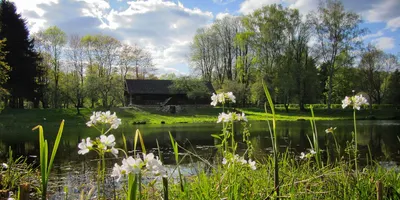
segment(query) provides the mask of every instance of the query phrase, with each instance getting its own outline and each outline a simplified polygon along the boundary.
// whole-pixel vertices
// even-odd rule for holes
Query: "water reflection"
[[[123,145],[121,134],[124,133],[128,139],[127,144],[129,149],[133,149],[133,137],[135,129],[139,129],[143,135],[146,147],[151,150],[157,148],[156,141],[158,141],[162,150],[167,163],[173,163],[170,147],[169,131],[181,146],[198,154],[205,157],[210,158],[213,152],[212,148],[217,142],[209,135],[221,132],[221,124],[208,123],[210,124],[189,124],[159,125],[125,125],[121,129],[114,131],[117,141],[117,145],[122,147]],[[360,153],[364,159],[370,148],[372,159],[400,162],[399,147],[400,142],[397,138],[400,134],[400,121],[386,120],[380,120],[378,121],[359,121],[357,127]],[[4,159],[8,150],[8,146],[12,148],[16,155],[37,155],[39,150],[38,137],[37,133],[33,133],[28,128],[20,129],[19,128],[6,130],[0,128],[0,157]],[[309,148],[310,146],[307,136],[311,138],[312,134],[309,122],[277,122],[277,129],[278,141],[281,151],[285,151],[287,148],[295,154],[299,154]],[[57,156],[57,162],[80,161],[86,157],[77,155],[77,145],[82,138],[90,137],[93,138],[99,136],[96,130],[85,127],[75,127],[67,124],[64,130],[63,138]],[[323,149],[334,150],[336,147],[332,134],[326,134],[325,129],[329,127],[337,127],[334,134],[342,152],[347,144],[346,143],[351,141],[353,128],[352,121],[322,121],[317,123],[320,147]],[[265,122],[251,122],[249,129],[251,133],[251,140],[256,151],[260,154],[268,153],[271,149],[271,139]],[[54,140],[57,130],[57,126],[51,126],[48,129],[45,125],[45,136],[49,141],[51,146]],[[241,124],[236,124],[236,141],[242,141]],[[95,158],[97,155],[88,155],[87,159]],[[334,155],[328,152],[326,157],[333,157]],[[244,144],[239,144],[239,147],[244,147]]]

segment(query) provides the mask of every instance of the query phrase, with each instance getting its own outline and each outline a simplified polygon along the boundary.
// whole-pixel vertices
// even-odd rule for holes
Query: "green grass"
[[[91,109],[85,108],[80,110],[82,115],[76,115],[76,109],[33,109],[29,110],[7,109],[3,110],[0,114],[0,128],[23,127],[30,129],[39,124],[46,124],[54,127],[58,126],[61,120],[66,119],[66,125],[71,124],[81,126],[88,120],[92,113]],[[130,108],[126,109],[116,108],[112,109],[125,124],[131,124],[144,121],[148,124],[160,124],[163,120],[166,124],[183,123],[193,123],[216,122],[218,115],[222,108],[206,107],[200,108],[187,108],[180,113],[176,114],[165,113],[153,108]],[[352,120],[352,109],[334,109],[330,111],[323,109],[315,109],[315,120]],[[309,120],[311,116],[309,111],[303,112],[295,108],[290,109],[288,113],[282,108],[276,107],[276,120],[292,121],[301,120]],[[250,121],[265,121],[267,116],[262,108],[237,108],[237,112],[244,112]],[[400,111],[393,108],[382,108],[371,112],[376,119],[392,119],[400,116]],[[357,115],[358,120],[364,119],[371,114],[366,110],[360,110]],[[92,111],[97,111],[97,108]]]

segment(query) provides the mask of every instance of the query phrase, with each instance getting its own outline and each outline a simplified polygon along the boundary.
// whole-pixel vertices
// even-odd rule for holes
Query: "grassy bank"
[[[115,108],[111,110],[118,113],[124,123],[132,124],[138,122],[146,122],[146,124],[159,124],[164,121],[166,124],[181,123],[194,123],[215,122],[219,113],[220,113],[222,108],[206,107],[200,108],[187,108],[176,114],[172,114],[160,111],[154,108]],[[92,113],[91,109],[85,108],[81,110],[81,115],[77,115],[76,109],[37,109],[23,110],[9,109],[3,110],[0,114],[0,126],[20,126],[32,127],[43,122],[50,123],[54,122],[57,126],[62,119],[67,120],[67,124],[73,124],[77,125],[84,124],[89,118]],[[360,120],[370,118],[375,119],[399,119],[400,111],[395,108],[386,107],[388,108],[375,109],[371,112],[367,110],[361,110],[356,117]],[[337,108],[329,111],[325,109],[315,109],[316,120],[348,120],[352,119],[352,109],[345,110]],[[291,109],[287,112],[281,108],[276,108],[276,119],[288,121],[305,120],[309,120],[311,116],[309,111],[303,112],[295,108]],[[237,108],[237,112],[244,112],[250,121],[262,121],[266,120],[267,116],[262,108]]]

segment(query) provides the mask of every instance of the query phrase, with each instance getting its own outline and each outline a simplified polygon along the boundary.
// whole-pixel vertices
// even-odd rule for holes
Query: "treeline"
[[[262,104],[265,100],[262,84],[262,80],[266,82],[273,94],[273,99],[278,103],[284,104],[286,108],[292,103],[297,103],[302,111],[306,103],[326,103],[330,109],[332,103],[338,103],[347,95],[352,95],[352,91],[366,93],[371,99],[372,103],[383,103],[396,104],[400,103],[399,61],[395,55],[385,53],[371,44],[364,46],[362,37],[366,34],[368,30],[360,28],[361,18],[355,13],[345,10],[342,3],[336,0],[328,0],[321,3],[317,11],[313,12],[306,16],[300,15],[298,10],[285,8],[281,5],[275,5],[265,6],[246,16],[227,16],[222,19],[216,20],[212,26],[199,29],[193,40],[191,48],[190,59],[192,68],[199,73],[204,80],[212,81],[215,87],[227,91],[234,91],[240,104]]]
[[[140,46],[126,44],[110,36],[101,34],[80,36],[76,35],[68,35],[57,27],[53,26],[34,34],[30,35],[25,21],[16,11],[15,5],[7,0],[1,1],[0,20],[0,68],[0,97],[4,105],[13,108],[25,108],[27,102],[33,102],[32,107],[59,108],[73,106],[77,108],[85,106],[94,106],[110,107],[118,105],[125,105],[124,90],[125,79],[130,78],[142,79],[147,78],[156,78],[154,74],[155,70],[150,53]]]

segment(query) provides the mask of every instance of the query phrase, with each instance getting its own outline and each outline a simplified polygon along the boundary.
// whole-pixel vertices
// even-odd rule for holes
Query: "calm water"
[[[169,156],[170,142],[168,132],[171,132],[175,139],[184,147],[204,156],[210,155],[210,150],[216,142],[210,135],[221,132],[221,124],[207,123],[201,124],[193,124],[135,125],[125,126],[113,132],[117,139],[117,146],[122,147],[122,142],[121,135],[123,132],[128,139],[128,148],[132,146],[133,136],[136,129],[139,129],[144,137],[145,145],[150,151],[156,149],[156,140],[158,140],[161,148],[165,154],[165,162],[170,163]],[[373,121],[363,120],[357,123],[358,141],[361,154],[367,153],[368,145],[371,150],[373,157],[379,160],[388,160],[400,162],[400,142],[397,137],[400,137],[400,121],[390,120],[377,120]],[[38,132],[31,132],[31,127],[21,127],[17,128],[0,126],[0,158],[5,159],[8,147],[11,146],[15,154],[29,156],[33,157],[38,154]],[[311,147],[310,146],[307,137],[312,135],[309,121],[301,121],[299,122],[277,122],[278,141],[282,151],[288,148],[295,153],[299,153]],[[58,162],[80,161],[92,156],[81,156],[77,154],[77,145],[82,138],[90,137],[94,138],[100,134],[92,128],[88,128],[83,123],[76,126],[72,126],[67,123],[64,129],[63,137],[57,156]],[[332,136],[325,133],[325,129],[329,127],[338,127],[334,133],[339,144],[344,147],[348,141],[351,141],[353,127],[352,121],[321,121],[317,122],[320,146],[325,149],[325,145],[331,145]],[[271,142],[266,122],[250,122],[251,141],[257,152],[265,154],[270,152],[271,147]],[[55,137],[59,124],[47,122],[43,124],[46,138],[52,143]],[[242,138],[241,132],[242,128],[240,124],[236,124],[235,128],[236,132],[236,140],[240,142]]]
[[[156,152],[156,140],[158,140],[164,159],[165,164],[172,166],[174,162],[170,147],[171,147],[168,132],[171,132],[180,145],[208,160],[212,160],[215,150],[212,146],[217,142],[209,135],[221,132],[221,124],[206,123],[202,124],[144,125],[125,125],[112,133],[117,137],[117,147],[123,147],[121,134],[124,133],[128,139],[128,148],[132,150],[132,143],[135,130],[139,129],[143,135],[146,147],[150,151]],[[95,176],[91,172],[96,169],[95,153],[83,156],[77,154],[77,145],[82,138],[100,136],[96,130],[86,127],[84,123],[76,125],[70,125],[66,123],[62,139],[56,159],[55,177],[60,185],[67,185],[71,187],[70,191],[79,190],[75,183],[93,182]],[[388,120],[379,120],[371,121],[363,120],[357,122],[358,140],[361,157],[361,162],[365,160],[369,146],[373,158],[380,161],[392,161],[396,164],[400,162],[400,127],[400,121]],[[31,132],[31,127],[8,127],[0,126],[0,161],[6,158],[8,146],[11,146],[15,154],[29,156],[31,161],[35,162],[39,150],[38,145],[38,132]],[[296,155],[310,148],[307,135],[311,138],[312,134],[309,121],[301,121],[297,122],[277,122],[277,129],[279,145],[282,151],[288,149]],[[335,136],[338,142],[343,149],[352,138],[353,122],[349,121],[321,121],[317,123],[320,145],[322,149],[333,148],[333,140],[331,135],[325,133],[325,128],[336,127]],[[255,149],[256,158],[261,158],[271,153],[271,142],[266,122],[250,122],[251,141]],[[59,123],[44,122],[45,137],[52,143],[55,137]],[[186,159],[184,171],[187,175],[193,173],[194,168],[190,163],[191,159]],[[242,128],[240,124],[236,124],[236,140],[240,142],[242,138],[241,132]],[[109,162],[111,168],[114,162],[120,162],[120,159]],[[239,144],[239,148],[245,148],[245,144]]]

